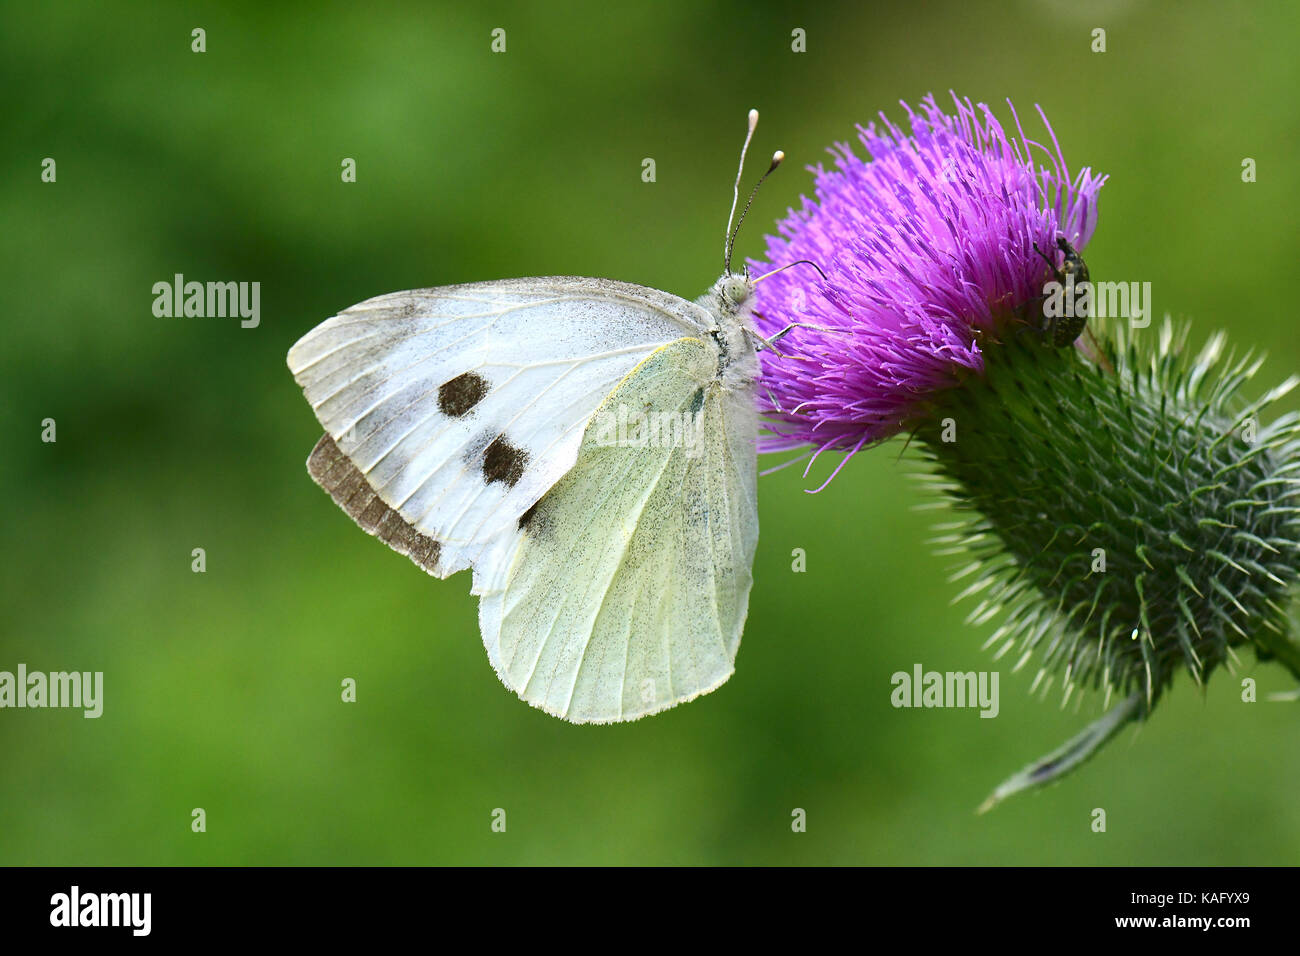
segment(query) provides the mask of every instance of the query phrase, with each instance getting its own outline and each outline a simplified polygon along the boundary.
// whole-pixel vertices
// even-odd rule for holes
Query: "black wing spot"
[[[539,501],[535,503],[522,514],[518,520],[517,528],[521,531],[529,531],[538,511],[538,507],[541,503],[539,498]]]
[[[698,388],[692,398],[689,410],[689,414],[693,416],[699,413],[704,404],[704,388]]]
[[[438,391],[438,407],[441,412],[451,417],[462,417],[470,411],[485,397],[489,390],[488,382],[481,376],[473,372],[466,372],[441,385]]]
[[[523,475],[529,457],[527,452],[510,444],[503,435],[498,435],[487,447],[485,451],[482,466],[483,475],[488,483],[499,481],[512,488]]]
[[[518,531],[533,538],[542,538],[548,535],[551,523],[550,491],[543,496],[521,515],[518,521]]]

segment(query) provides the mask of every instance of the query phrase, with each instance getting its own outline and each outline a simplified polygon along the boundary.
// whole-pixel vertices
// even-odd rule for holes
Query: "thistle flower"
[[[1077,249],[1085,247],[1096,225],[1096,196],[1105,179],[1084,168],[1073,181],[1049,125],[1054,152],[1025,137],[1016,118],[1017,137],[1009,137],[988,108],[954,98],[956,115],[943,114],[931,95],[916,113],[906,106],[913,132],[907,134],[881,115],[881,126],[858,127],[860,139],[872,160],[863,160],[846,143],[834,146],[835,168],[816,167],[815,201],[807,199],[779,225],[779,236],[768,236],[767,261],[750,264],[762,272],[799,260],[815,261],[828,278],[812,285],[795,269],[773,275],[761,286],[759,328],[766,337],[800,322],[778,345],[782,357],[762,353],[771,434],[764,438],[763,451],[803,448],[853,452],[898,433],[921,415],[927,398],[984,369],[981,339],[1001,336],[1007,322],[1042,291],[1045,264],[1034,249],[1052,249],[1062,235]],[[1046,158],[1047,166],[1035,165],[1036,150]]]
[[[1078,692],[1097,691],[1120,702],[1074,738],[1004,782],[984,806],[1059,777],[1080,765],[1130,721],[1146,719],[1181,670],[1199,686],[1247,647],[1261,660],[1277,660],[1300,678],[1300,643],[1289,607],[1300,579],[1300,414],[1262,423],[1264,410],[1298,383],[1293,377],[1252,403],[1239,396],[1261,362],[1225,357],[1225,339],[1217,334],[1194,359],[1185,355],[1187,328],[1091,327],[1101,339],[1084,348],[1055,348],[1043,341],[1039,295],[1052,271],[1041,253],[1062,236],[1078,249],[1091,237],[1100,183],[1087,169],[1071,182],[1058,147],[1051,170],[1033,170],[1025,137],[1010,143],[987,110],[958,101],[956,118],[945,117],[929,99],[908,138],[890,125],[887,137],[865,129],[861,138],[876,159],[868,165],[840,146],[839,172],[818,171],[818,200],[786,220],[768,248],[772,261],[813,258],[828,275],[821,283],[793,270],[773,276],[759,291],[765,335],[796,325],[763,367],[776,433],[765,449],[856,450],[908,427],[931,468],[924,478],[948,499],[956,518],[943,526],[937,543],[961,560],[953,579],[969,583],[958,597],[976,600],[969,624],[999,623],[985,644],[1019,670],[1037,661],[1032,687],[1046,692],[1059,676],[1065,704]]]

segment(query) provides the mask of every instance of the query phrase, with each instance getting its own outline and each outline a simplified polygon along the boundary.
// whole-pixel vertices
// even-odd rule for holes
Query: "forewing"
[[[480,598],[480,622],[489,656],[503,682],[532,705],[574,722],[612,722],[652,714],[716,688],[731,675],[746,613],[757,532],[755,472],[757,420],[752,393],[727,391],[717,377],[715,349],[689,337],[657,350],[611,395],[586,433],[575,467],[541,499],[499,557],[474,576]],[[611,445],[609,431],[600,426],[621,408],[670,421],[676,415],[700,428],[694,451],[686,441],[631,444],[632,428]]]
[[[375,497],[421,535],[437,543],[438,555],[428,569],[442,577],[475,563],[489,541],[515,526],[521,516],[574,464],[585,426],[596,408],[630,370],[661,345],[696,331],[708,317],[697,305],[644,287],[598,279],[553,277],[461,285],[396,293],[367,300],[322,323],[294,344],[287,361],[333,445],[355,468]]]

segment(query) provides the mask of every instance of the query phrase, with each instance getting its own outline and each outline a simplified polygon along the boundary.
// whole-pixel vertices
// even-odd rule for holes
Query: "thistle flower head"
[[[1222,335],[1189,359],[1185,328],[1105,325],[1086,349],[1056,348],[1058,327],[1044,328],[1040,296],[1055,270],[1042,250],[1085,246],[1094,230],[1099,179],[1086,168],[1072,179],[1051,131],[1052,151],[1026,138],[1018,120],[1012,139],[985,107],[957,100],[951,117],[928,98],[906,134],[888,122],[860,130],[869,163],[841,144],[833,170],[816,169],[816,200],[791,213],[768,244],[766,270],[806,258],[826,273],[818,282],[805,269],[776,272],[758,288],[759,328],[768,338],[787,331],[777,349],[761,353],[771,429],[765,451],[808,445],[849,453],[909,427],[931,467],[925,478],[949,497],[956,516],[940,537],[946,551],[958,555],[973,625],[999,622],[987,643],[1019,669],[1036,664],[1033,687],[1047,690],[1059,677],[1065,698],[1093,689],[1120,703],[1069,741],[1007,780],[986,804],[1054,779],[1080,765],[1129,722],[1146,718],[1180,671],[1200,685],[1248,648],[1300,676],[1300,647],[1292,605],[1300,583],[1300,413],[1262,422],[1264,410],[1300,381],[1293,377],[1252,403],[1238,396],[1260,362],[1224,360]]]
[[[788,270],[767,278],[758,290],[759,328],[768,337],[794,324],[774,353],[763,353],[766,413],[772,424],[762,449],[775,452],[804,446],[853,452],[904,429],[929,396],[983,370],[982,334],[998,334],[1022,307],[1041,294],[1047,266],[1035,249],[1051,250],[1061,236],[1079,250],[1089,241],[1096,223],[1097,193],[1105,179],[1084,168],[1073,180],[1049,125],[1052,149],[1025,137],[1017,116],[1015,137],[1008,135],[988,107],[953,98],[955,114],[943,113],[931,95],[917,113],[906,106],[912,132],[908,134],[885,118],[858,130],[871,160],[861,159],[847,143],[833,147],[834,168],[816,167],[815,197],[789,213],[767,245],[767,261],[750,263],[762,273],[805,258],[814,262],[827,274],[824,282],[810,282],[803,270]]]

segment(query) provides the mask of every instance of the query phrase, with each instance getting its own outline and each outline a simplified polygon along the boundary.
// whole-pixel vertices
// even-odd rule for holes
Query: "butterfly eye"
[[[749,298],[751,291],[751,285],[746,279],[739,277],[730,277],[724,282],[722,290],[725,297],[733,303],[740,304]]]

